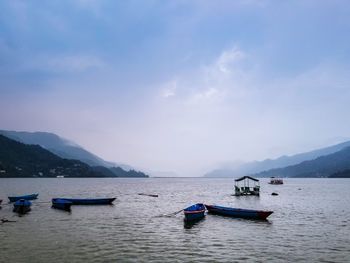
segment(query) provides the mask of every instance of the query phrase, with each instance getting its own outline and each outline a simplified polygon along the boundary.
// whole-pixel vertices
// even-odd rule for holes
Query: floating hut
[[[243,176],[243,177],[236,179],[235,180],[235,196],[250,195],[260,196],[260,189],[259,180],[255,178],[248,176]]]

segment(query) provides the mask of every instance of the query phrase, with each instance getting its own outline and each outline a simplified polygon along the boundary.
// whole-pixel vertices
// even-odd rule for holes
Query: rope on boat
[[[3,218],[0,220],[1,222],[1,224],[7,223],[18,222],[14,220],[9,220],[5,218]]]
[[[183,209],[180,210],[169,214],[165,214],[159,216],[161,217],[171,217],[176,215],[183,211]]]

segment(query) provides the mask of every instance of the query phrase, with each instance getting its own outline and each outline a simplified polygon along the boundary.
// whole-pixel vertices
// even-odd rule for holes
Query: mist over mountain
[[[350,147],[346,147],[346,148],[334,153],[316,158],[317,159],[301,162],[300,164],[289,166],[282,168],[273,169],[255,174],[255,176],[260,177],[268,177],[272,176],[287,177],[326,177],[333,176],[337,175],[345,177],[345,171],[343,175],[339,173],[345,170],[350,169]]]
[[[129,170],[134,169],[128,165],[111,162],[106,161],[92,153],[86,150],[80,146],[55,134],[46,132],[34,132],[14,131],[0,130],[0,134],[17,141],[21,142],[25,144],[31,144],[38,145],[63,158],[70,159],[74,159],[79,160],[91,166],[97,166],[112,167],[119,166],[125,170]]]
[[[70,160],[61,158],[38,145],[29,145],[13,140],[0,134],[0,177],[54,177],[58,176],[73,177],[105,177],[103,174],[95,171],[88,165],[78,160]]]
[[[129,165],[127,170],[122,168],[111,162],[107,162],[95,155],[87,151],[81,147],[52,133],[40,132],[31,133],[27,132],[0,131],[1,140],[0,141],[0,168],[1,172],[0,177],[55,177],[62,174],[66,177],[149,177],[145,173],[132,169]]]
[[[243,164],[239,165],[234,165],[237,167],[229,168],[219,168],[212,171],[206,174],[205,173],[205,177],[234,177],[243,175],[254,174],[258,174],[263,171],[285,167],[298,164],[302,162],[315,159],[319,157],[331,154],[339,151],[349,146],[350,146],[350,141],[349,141],[327,147],[311,151],[290,156],[282,156],[276,159],[268,159],[261,161],[256,161]]]

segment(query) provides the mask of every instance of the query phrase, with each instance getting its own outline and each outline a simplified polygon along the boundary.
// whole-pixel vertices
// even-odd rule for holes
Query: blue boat
[[[60,200],[64,200],[68,201],[72,203],[72,205],[106,205],[114,203],[112,202],[117,198],[106,198],[88,199],[81,199],[63,198],[59,198]]]
[[[73,203],[69,201],[64,199],[54,198],[52,200],[52,207],[58,209],[69,211],[70,211],[71,207],[71,206]]]
[[[23,214],[31,210],[30,205],[31,207],[31,202],[27,200],[23,199],[21,199],[19,200],[14,203],[14,207],[13,211],[19,213]]]
[[[205,207],[203,204],[199,203],[188,207],[183,210],[184,211],[185,221],[189,222],[190,221],[196,221],[201,219],[204,218],[205,214]]]
[[[230,217],[234,217],[252,219],[259,219],[266,220],[267,217],[273,213],[273,211],[252,210],[248,209],[232,208],[213,205],[205,205],[205,206],[209,213],[226,216]]]
[[[31,195],[16,196],[12,197],[8,197],[8,198],[10,201],[11,202],[15,202],[21,199],[28,200],[32,200],[37,199],[39,194],[29,194]]]

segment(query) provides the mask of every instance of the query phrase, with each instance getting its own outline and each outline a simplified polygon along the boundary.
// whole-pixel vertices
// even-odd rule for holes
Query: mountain
[[[79,160],[91,166],[99,166],[112,167],[117,166],[121,167],[125,170],[130,170],[133,168],[127,165],[114,163],[106,161],[99,157],[89,152],[83,148],[76,144],[60,137],[56,134],[44,132],[20,132],[14,131],[0,130],[0,134],[17,141],[21,142],[25,144],[30,144],[39,145],[62,158],[69,159],[74,159]]]
[[[0,177],[55,177],[63,174],[66,177],[104,177],[104,175],[98,172],[96,172],[88,165],[78,160],[72,160],[64,159],[37,145],[28,145],[15,141],[0,134]]]
[[[256,174],[260,172],[272,169],[276,169],[298,164],[302,162],[315,159],[319,157],[331,154],[339,151],[345,148],[350,146],[350,140],[339,144],[328,147],[323,148],[308,152],[298,154],[290,156],[282,156],[276,159],[268,159],[261,161],[256,161],[243,164],[239,165],[235,165],[235,167],[231,167],[219,168],[210,172],[205,175],[205,177],[233,177],[251,174]]]
[[[337,152],[324,156],[319,157],[313,160],[301,162],[300,164],[289,166],[282,168],[273,169],[255,174],[255,176],[260,177],[268,177],[272,176],[287,177],[326,177],[333,176],[338,173],[345,170],[350,169],[350,146]]]
[[[329,178],[350,178],[350,169],[345,169],[347,170],[340,171],[330,175]]]
[[[133,170],[126,171],[119,167],[113,167],[109,169],[115,176],[120,177],[139,177],[148,177],[147,175],[142,172]]]

